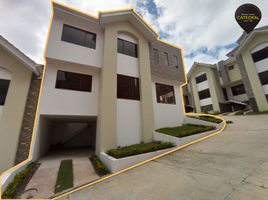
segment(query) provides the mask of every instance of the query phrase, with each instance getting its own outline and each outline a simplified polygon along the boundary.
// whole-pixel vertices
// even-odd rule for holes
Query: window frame
[[[174,67],[178,69],[179,68],[178,64],[179,66],[178,60],[178,56],[177,55],[173,55],[173,57]]]
[[[153,52],[154,62],[155,64],[159,64],[160,59],[159,58],[159,50],[157,48],[153,48]]]
[[[265,47],[253,53],[251,53],[252,58],[254,63],[261,61],[268,58],[268,46]]]
[[[174,87],[173,85],[164,84],[162,83],[157,83],[156,81],[155,85],[156,95],[156,99],[157,103],[163,104],[176,105],[176,99]],[[171,102],[161,102],[160,97],[161,96],[165,95],[163,94],[159,94],[159,92],[162,93],[162,91],[158,91],[159,87],[164,87],[168,88],[167,87],[171,88],[171,91],[168,91],[173,93],[173,94]],[[167,99],[168,100],[170,97]]]
[[[205,89],[200,91],[198,91],[198,94],[199,100],[208,99],[206,98],[211,98],[211,96],[209,88]]]
[[[83,92],[91,93],[92,91],[93,80],[93,76],[92,75],[84,74],[73,72],[62,70],[57,70],[55,86],[55,89],[66,90],[74,91]],[[82,77],[86,77],[89,78],[90,84],[88,88],[86,89],[88,90],[84,89],[79,88],[81,89],[79,89],[69,88],[57,85],[59,84],[58,82],[59,74],[60,72],[64,72],[65,73],[74,75]],[[82,79],[81,81],[80,79],[80,88],[82,83],[81,84]]]
[[[232,95],[235,96],[246,94],[245,88],[243,84],[238,84],[240,85],[233,86],[231,87]],[[241,88],[238,90],[236,89],[242,86],[244,88],[242,90]]]
[[[228,65],[228,69],[229,71],[234,70],[234,65],[230,65],[229,67]]]
[[[195,77],[196,84],[203,83],[201,82],[207,81],[207,77],[206,73],[204,73],[200,75]],[[205,77],[205,78],[204,79],[204,77]]]
[[[164,63],[166,66],[170,66],[169,61],[169,56],[167,52],[164,52]]]
[[[128,41],[120,38],[117,38],[117,53],[118,53],[132,57],[137,58],[138,58],[138,44],[137,44],[133,42]],[[126,53],[126,49],[125,51],[126,46],[124,45],[129,44],[134,45],[134,54]],[[122,51],[119,47],[119,43],[122,42]]]
[[[6,97],[7,97],[10,85],[11,80],[7,79],[0,79],[0,84],[2,82],[6,82],[6,88],[4,88],[5,90],[3,94],[4,95],[0,94],[0,97],[3,96],[3,98],[1,101],[1,97],[0,100],[0,106],[4,106],[6,101]]]
[[[139,78],[125,75],[121,74],[117,74],[117,99],[132,100],[140,101],[140,87]],[[132,79],[131,81],[133,80],[137,82],[137,87],[131,87],[131,91],[128,92],[132,94],[129,95],[129,97],[123,96],[121,92],[121,94],[119,94],[120,90],[119,89],[123,87],[119,85],[120,77],[123,78],[127,78]],[[122,84],[126,86],[126,82],[125,82]],[[131,84],[133,84],[132,82]]]
[[[97,34],[92,32],[81,29],[67,24],[63,24],[61,39],[61,41],[62,41],[76,45],[82,46],[87,48],[96,49],[97,38]],[[66,36],[64,38],[64,32],[65,28],[70,28],[84,33],[85,34],[84,37],[84,44],[79,44],[71,41],[65,38]],[[87,43],[87,36],[90,35],[94,37],[96,39],[92,40],[94,41],[94,45],[93,46],[89,46]]]

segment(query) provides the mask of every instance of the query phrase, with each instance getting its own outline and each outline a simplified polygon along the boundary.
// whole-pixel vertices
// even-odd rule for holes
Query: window
[[[10,82],[10,80],[2,79],[0,79],[0,105],[4,105],[5,103],[6,98]]]
[[[228,66],[228,70],[233,70],[234,69],[234,65],[230,65],[232,66]]]
[[[228,98],[227,92],[225,88],[222,88],[223,93],[225,101],[226,100],[227,102]]]
[[[202,74],[202,75],[196,77],[196,82],[197,84],[203,82],[207,80],[207,78],[206,74]]]
[[[92,84],[92,76],[88,75],[81,74],[63,71],[59,70],[57,73],[56,88],[60,89],[64,89],[80,91],[91,92]]]
[[[157,83],[156,84],[156,90],[157,102],[159,103],[172,104],[176,104],[175,97],[174,88],[173,86]]]
[[[209,89],[205,89],[203,90],[202,90],[198,92],[199,98],[200,100],[205,99],[210,97],[210,93]]]
[[[264,85],[268,84],[268,70],[266,71],[261,72],[257,75],[259,75],[259,78],[262,85]]]
[[[233,96],[236,96],[241,94],[245,94],[246,93],[245,90],[244,85],[242,84],[239,85],[231,87],[232,92]]]
[[[164,52],[164,64],[167,66],[169,66],[169,62],[168,53],[166,52]]]
[[[253,53],[252,56],[254,62],[257,62],[262,60],[268,58],[268,47],[266,47],[258,51]]]
[[[201,107],[201,112],[206,113],[209,111],[213,110],[213,108],[212,104],[208,104],[210,105],[202,106]]]
[[[118,74],[117,77],[117,98],[122,99],[140,100],[139,85],[139,78],[132,77]]]
[[[137,44],[124,40],[118,38],[118,53],[121,53],[129,56],[136,57],[137,57]]]
[[[153,49],[153,56],[155,64],[159,64],[159,56],[158,49],[154,48]]]
[[[178,68],[178,58],[175,54],[173,57],[174,65],[175,68]]]
[[[79,29],[68,25],[64,25],[63,28],[62,37],[62,41],[63,41],[87,47],[95,49],[96,47],[96,34]]]

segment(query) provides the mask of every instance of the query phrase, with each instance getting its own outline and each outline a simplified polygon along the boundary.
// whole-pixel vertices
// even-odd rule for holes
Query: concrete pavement
[[[174,200],[178,199],[183,200],[236,200],[240,199],[245,200],[263,200],[268,199],[268,115],[256,115],[254,116],[226,116],[226,120],[232,120],[234,124],[229,124],[224,132],[218,135],[156,160],[89,187],[66,196],[61,199],[92,200],[134,200],[138,199],[145,200]]]

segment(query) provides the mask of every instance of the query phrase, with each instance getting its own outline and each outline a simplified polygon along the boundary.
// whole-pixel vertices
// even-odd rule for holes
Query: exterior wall
[[[117,37],[119,32],[123,32],[130,33],[138,41],[138,60],[140,80],[141,112],[142,141],[147,142],[152,141],[154,126],[153,108],[152,101],[151,78],[149,48],[148,41],[140,32],[127,22],[119,22],[105,25],[104,40],[103,68],[101,72],[101,82],[99,108],[99,113],[97,125],[97,139],[96,150],[98,154],[103,151],[117,147],[117,129],[116,131],[117,119],[113,116],[117,111],[116,85],[118,60],[117,59]]]
[[[39,114],[46,115],[56,115],[91,116],[98,116],[99,88],[99,70],[96,68],[92,68],[92,67],[74,64],[63,62],[59,62],[48,60],[47,63],[45,75],[43,82],[43,86],[40,103]],[[60,89],[55,88],[56,82],[57,70],[62,70],[70,72],[85,74],[92,76],[92,91],[90,92],[76,91],[72,90]]]
[[[184,71],[182,56],[181,50],[172,46],[171,46],[159,41],[150,44],[150,55],[151,71],[153,76],[159,77],[165,79],[174,80],[182,82],[185,82]],[[164,52],[168,53],[169,62],[169,66],[166,66],[164,62]],[[157,58],[154,57],[153,49],[155,48],[159,50],[158,51],[159,63],[156,62]],[[173,59],[173,55],[176,55],[178,59],[178,68],[175,68],[175,64]]]
[[[239,67],[237,63],[232,63],[234,64],[228,65],[226,66],[228,73],[229,77],[229,81],[232,82],[234,82],[242,79],[241,73],[240,72]],[[228,66],[230,66],[233,65],[234,67],[234,69],[230,70],[229,71]]]
[[[41,83],[41,79],[35,75],[33,75],[27,99],[26,106],[24,113],[22,125],[19,138],[15,162],[15,164],[17,164],[27,159],[29,155],[29,153],[31,142],[35,117],[37,107],[37,103],[39,95],[40,87]]]
[[[265,95],[264,90],[260,82],[257,71],[256,66],[252,59],[251,52],[257,47],[263,43],[267,42],[268,40],[267,35],[263,34],[258,34],[250,43],[247,47],[241,54],[244,64],[249,80],[257,105],[259,111],[263,111],[268,110],[268,104]],[[253,67],[251,66],[255,66],[256,67]]]
[[[152,92],[153,98],[154,112],[155,128],[157,129],[165,127],[170,127],[179,126],[182,124],[184,115],[182,100],[180,91],[180,87],[178,83],[178,82],[154,77],[152,83]],[[157,103],[156,90],[155,83],[161,83],[169,85],[173,85],[174,87],[175,96],[176,104],[169,104]]]
[[[117,146],[123,146],[140,143],[142,140],[141,113],[141,101],[122,99],[117,99]],[[137,58],[122,54],[117,53],[117,74],[135,77],[140,78],[139,71],[139,57]],[[136,39],[130,35],[125,33],[118,33],[118,38],[124,39],[133,43],[137,43]]]
[[[64,16],[63,14],[59,14],[55,13],[53,18],[51,30],[48,42],[46,57],[65,61],[97,67],[102,67],[103,43],[103,32],[100,27],[100,26],[93,22],[85,19],[86,18],[75,17],[75,15],[69,16]],[[96,49],[89,48],[74,44],[66,42],[61,40],[62,34],[63,24],[67,24],[80,29],[91,32],[96,33],[97,37],[96,38]]]
[[[196,111],[196,112],[201,113],[201,108],[202,104],[204,107],[206,103],[206,106],[208,102],[201,101],[199,100],[198,91],[198,87],[203,88],[201,87],[206,87],[203,85],[197,86],[196,82],[195,77],[202,74],[202,73],[206,73],[207,77],[207,81],[209,88],[211,97],[210,97],[214,112],[220,112],[219,101],[220,100],[223,98],[220,93],[219,90],[216,80],[214,76],[214,72],[210,67],[202,66],[201,65],[191,74],[190,79],[190,83],[192,87],[192,94],[193,94]]]
[[[242,84],[241,82],[239,83],[237,83],[226,87],[226,91],[228,96],[228,99],[231,100],[242,102],[247,102],[249,99],[246,93],[244,94],[234,96],[232,92],[231,87],[235,86],[236,85]]]
[[[12,75],[12,79],[10,83],[8,91],[4,108],[2,111],[0,122],[0,134],[2,139],[0,141],[0,146],[4,150],[0,152],[0,161],[1,165],[0,169],[0,173],[13,166],[15,158],[18,141],[19,135],[21,128],[25,106],[32,75],[32,72],[23,64],[17,60],[14,56],[10,55],[7,51],[0,47],[0,66],[5,69],[9,71]]]

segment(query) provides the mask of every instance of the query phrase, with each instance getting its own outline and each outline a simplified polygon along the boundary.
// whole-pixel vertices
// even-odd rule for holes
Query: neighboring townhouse
[[[159,127],[177,126],[181,125],[184,115],[180,90],[180,85],[186,82],[182,60],[181,49],[162,41],[158,39],[158,34],[132,9],[118,11],[100,12],[97,18],[53,2],[53,9],[54,13],[51,25],[46,52],[46,67],[43,81],[34,139],[31,157],[34,161],[54,147],[88,147],[98,154],[113,148],[144,142],[151,142],[153,138],[153,131]]]
[[[1,36],[0,37],[0,134],[1,138],[0,143],[1,150],[0,151],[0,173],[10,168],[15,164],[25,160],[28,156],[31,139],[29,136],[31,136],[33,128],[37,100],[38,98],[40,83],[40,77],[42,68],[34,62]]]
[[[192,103],[186,102],[186,106],[193,106],[196,112],[231,112],[243,109],[248,105],[255,111],[264,111],[268,110],[268,26],[257,28],[249,34],[243,34],[237,41],[237,47],[227,54],[229,58],[216,64],[212,65],[201,63],[194,63],[187,75],[189,83],[188,86],[188,94],[191,89],[191,98],[194,99]]]

